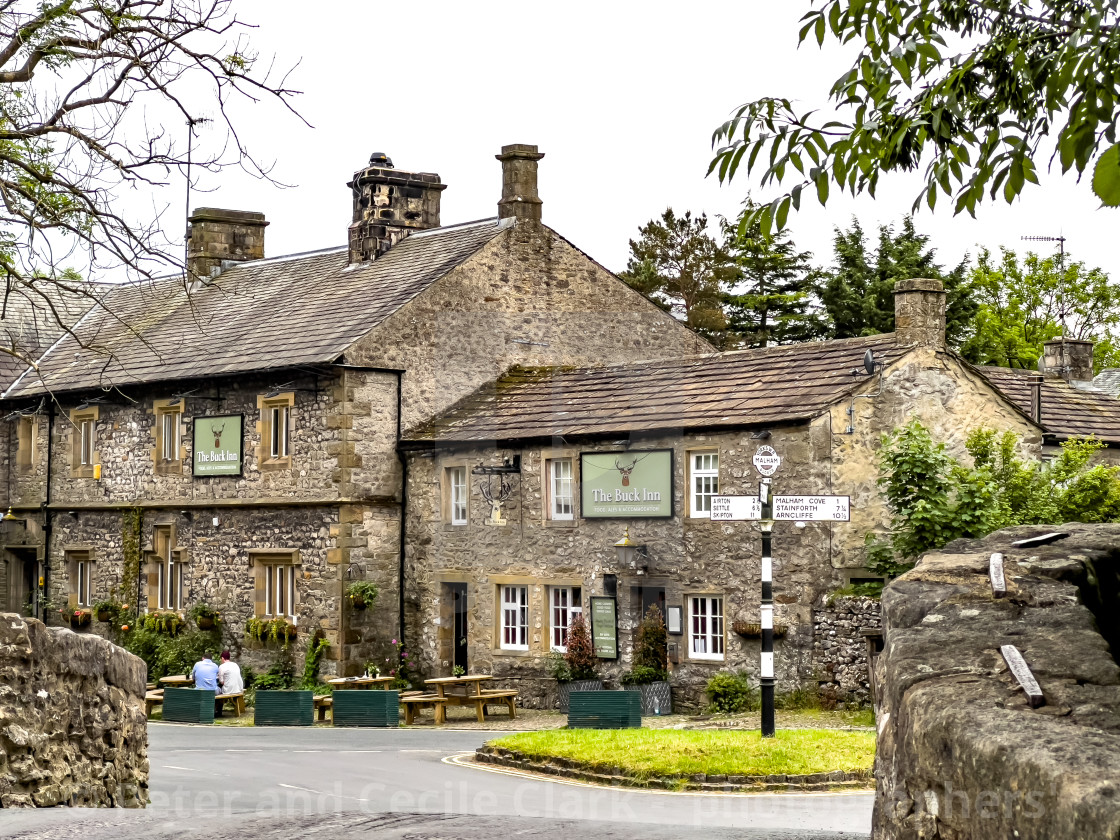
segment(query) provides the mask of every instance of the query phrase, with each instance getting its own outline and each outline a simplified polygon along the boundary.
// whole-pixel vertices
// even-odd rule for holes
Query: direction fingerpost
[[[773,520],[772,513],[771,479],[763,476],[759,485],[762,518],[760,522],[762,537],[761,568],[761,593],[760,620],[762,635],[760,661],[760,675],[762,710],[761,715],[761,737],[775,737],[775,716],[774,701],[775,683],[773,641],[772,538]]]

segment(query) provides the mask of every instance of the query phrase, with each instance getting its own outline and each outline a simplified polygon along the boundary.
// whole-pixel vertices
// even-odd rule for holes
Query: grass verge
[[[775,738],[763,739],[757,731],[696,731],[635,729],[625,730],[571,730],[564,729],[520,733],[491,741],[490,745],[518,751],[533,758],[561,758],[582,763],[590,767],[621,768],[624,773],[638,779],[699,774],[758,776],[782,774],[805,775],[839,770],[851,773],[870,772],[874,758],[875,736],[874,732],[807,729],[778,731]]]

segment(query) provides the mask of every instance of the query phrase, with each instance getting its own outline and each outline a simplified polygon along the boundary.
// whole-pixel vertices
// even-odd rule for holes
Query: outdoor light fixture
[[[628,526],[623,538],[614,544],[620,568],[634,570],[639,575],[645,574],[649,568],[649,557],[646,546],[637,544],[630,540]]]
[[[17,522],[23,524],[26,528],[26,519],[14,515],[14,514],[10,505],[6,513],[1,519],[5,522]]]

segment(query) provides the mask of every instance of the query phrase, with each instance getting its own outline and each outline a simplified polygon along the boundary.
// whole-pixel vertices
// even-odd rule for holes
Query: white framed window
[[[694,596],[689,599],[690,607],[690,657],[697,659],[724,660],[724,628],[723,601],[722,597]]]
[[[185,564],[178,561],[173,552],[169,559],[159,562],[157,566],[157,582],[158,590],[157,607],[161,609],[174,610],[178,611],[183,609],[185,598]]]
[[[289,452],[290,405],[274,405],[269,408],[270,444],[270,456],[275,459],[288,457]]]
[[[521,585],[502,585],[501,590],[501,633],[500,648],[508,650],[528,650],[528,587]]]
[[[553,650],[565,652],[567,648],[568,631],[575,617],[582,614],[582,595],[580,587],[550,587],[550,618],[551,646]]]
[[[574,516],[573,487],[573,463],[571,458],[559,458],[550,460],[550,519],[568,521],[573,520]]]
[[[265,582],[265,611],[268,616],[292,619],[296,614],[296,566],[292,564],[272,564],[264,566]]]
[[[93,602],[92,574],[93,570],[91,562],[87,559],[83,559],[76,562],[75,578],[78,607],[90,607]]]
[[[718,452],[699,452],[690,454],[690,483],[692,496],[690,514],[693,518],[710,518],[712,497],[719,494],[719,459]]]
[[[180,438],[180,422],[181,414],[177,411],[168,411],[160,413],[160,459],[165,462],[171,462],[180,460],[179,444]]]
[[[80,466],[89,466],[93,464],[94,460],[95,436],[95,420],[91,418],[79,420],[79,433],[80,437],[79,450],[79,462]]]
[[[464,525],[468,523],[469,500],[466,466],[448,468],[447,472],[450,512],[450,522],[454,525]]]

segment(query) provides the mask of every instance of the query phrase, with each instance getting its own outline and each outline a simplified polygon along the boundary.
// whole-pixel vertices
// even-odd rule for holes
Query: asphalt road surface
[[[60,839],[87,840],[155,840],[192,836],[215,840],[330,837],[498,840],[513,837],[562,836],[567,840],[628,838],[676,840],[702,828],[706,838],[766,838],[770,840],[853,840],[869,836],[872,794],[773,794],[720,796],[598,788],[577,783],[525,778],[508,772],[458,764],[455,757],[467,755],[495,734],[477,731],[191,727],[154,723],[149,727],[151,806],[144,811],[68,809],[0,812],[0,836],[30,840]]]

